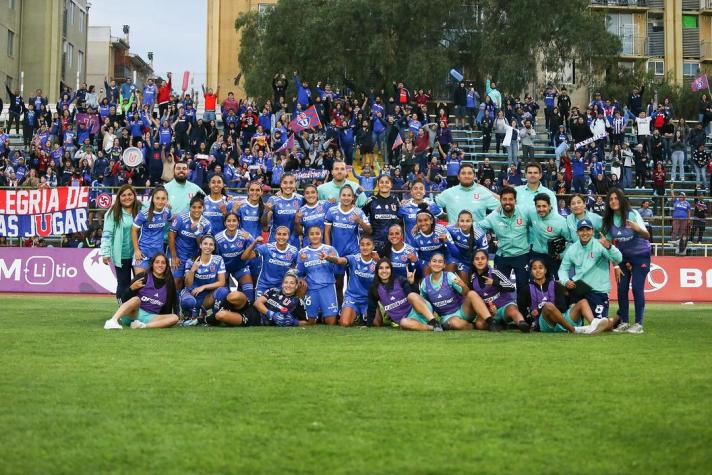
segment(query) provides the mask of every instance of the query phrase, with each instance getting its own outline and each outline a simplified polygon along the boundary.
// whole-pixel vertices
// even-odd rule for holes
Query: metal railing
[[[648,0],[591,0],[591,5],[596,6],[622,7],[648,7]]]

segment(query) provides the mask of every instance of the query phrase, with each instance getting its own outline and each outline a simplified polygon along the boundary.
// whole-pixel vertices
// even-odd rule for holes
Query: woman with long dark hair
[[[117,283],[116,296],[119,304],[122,296],[130,284],[132,273],[132,268],[131,264],[134,251],[131,236],[132,225],[136,216],[139,212],[140,206],[135,189],[128,183],[119,188],[116,201],[107,211],[104,216],[104,223],[101,241],[101,252],[103,263],[108,265],[112,260],[116,271]]]
[[[606,197],[606,206],[603,217],[602,230],[608,240],[612,241],[621,252],[623,259],[619,266],[614,267],[617,283],[620,325],[613,332],[643,333],[643,322],[645,307],[645,294],[644,290],[647,277],[650,270],[651,255],[650,236],[643,219],[638,212],[632,209],[626,196],[621,190],[616,188],[610,191]],[[635,325],[629,325],[629,308],[628,291],[631,286],[633,291],[635,311]]]
[[[185,262],[185,286],[180,295],[180,305],[186,320],[182,325],[187,326],[192,326],[198,323],[197,318],[207,309],[212,308],[215,302],[219,302],[228,296],[229,290],[226,286],[226,272],[224,262],[221,256],[214,254],[217,244],[215,238],[210,235],[205,235],[200,242],[200,253],[193,259]]]
[[[168,263],[167,255],[158,252],[148,261],[147,271],[138,273],[122,296],[123,303],[110,319],[105,322],[104,329],[122,329],[122,325],[130,325],[132,329],[153,328],[165,328],[175,325],[180,318],[172,312],[176,302],[176,287]]]
[[[164,230],[169,226],[172,216],[171,212],[168,208],[168,195],[166,189],[162,186],[158,186],[151,192],[149,209],[141,210],[134,219],[131,235],[134,252],[134,259],[132,264],[136,273],[147,268],[149,260],[164,249]]]

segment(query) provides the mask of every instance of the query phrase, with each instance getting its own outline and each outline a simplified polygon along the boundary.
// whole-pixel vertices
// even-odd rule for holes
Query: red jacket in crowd
[[[168,80],[163,82],[163,83],[158,90],[157,101],[159,105],[170,101],[172,88],[172,82],[171,77],[168,77]]]

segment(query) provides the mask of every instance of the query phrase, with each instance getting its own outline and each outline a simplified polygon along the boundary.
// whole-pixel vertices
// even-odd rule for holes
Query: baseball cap
[[[586,228],[593,229],[593,225],[589,219],[581,219],[577,224],[577,230],[579,230],[583,228]]]

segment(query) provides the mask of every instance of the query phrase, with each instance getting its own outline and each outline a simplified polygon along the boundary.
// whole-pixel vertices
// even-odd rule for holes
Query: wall
[[[95,85],[98,90],[103,88],[104,78],[113,75],[113,58],[111,52],[111,28],[107,26],[93,26],[89,28],[87,46],[87,64],[86,81],[88,85]]]
[[[20,26],[22,6],[22,0],[16,0],[15,9],[11,9],[7,0],[0,2],[0,89],[1,87],[0,96],[5,102],[8,98],[4,87],[8,75],[13,78],[12,89],[19,86],[19,68],[20,46],[20,36],[21,30]],[[15,32],[14,40],[13,57],[7,56],[7,50],[8,30]]]

